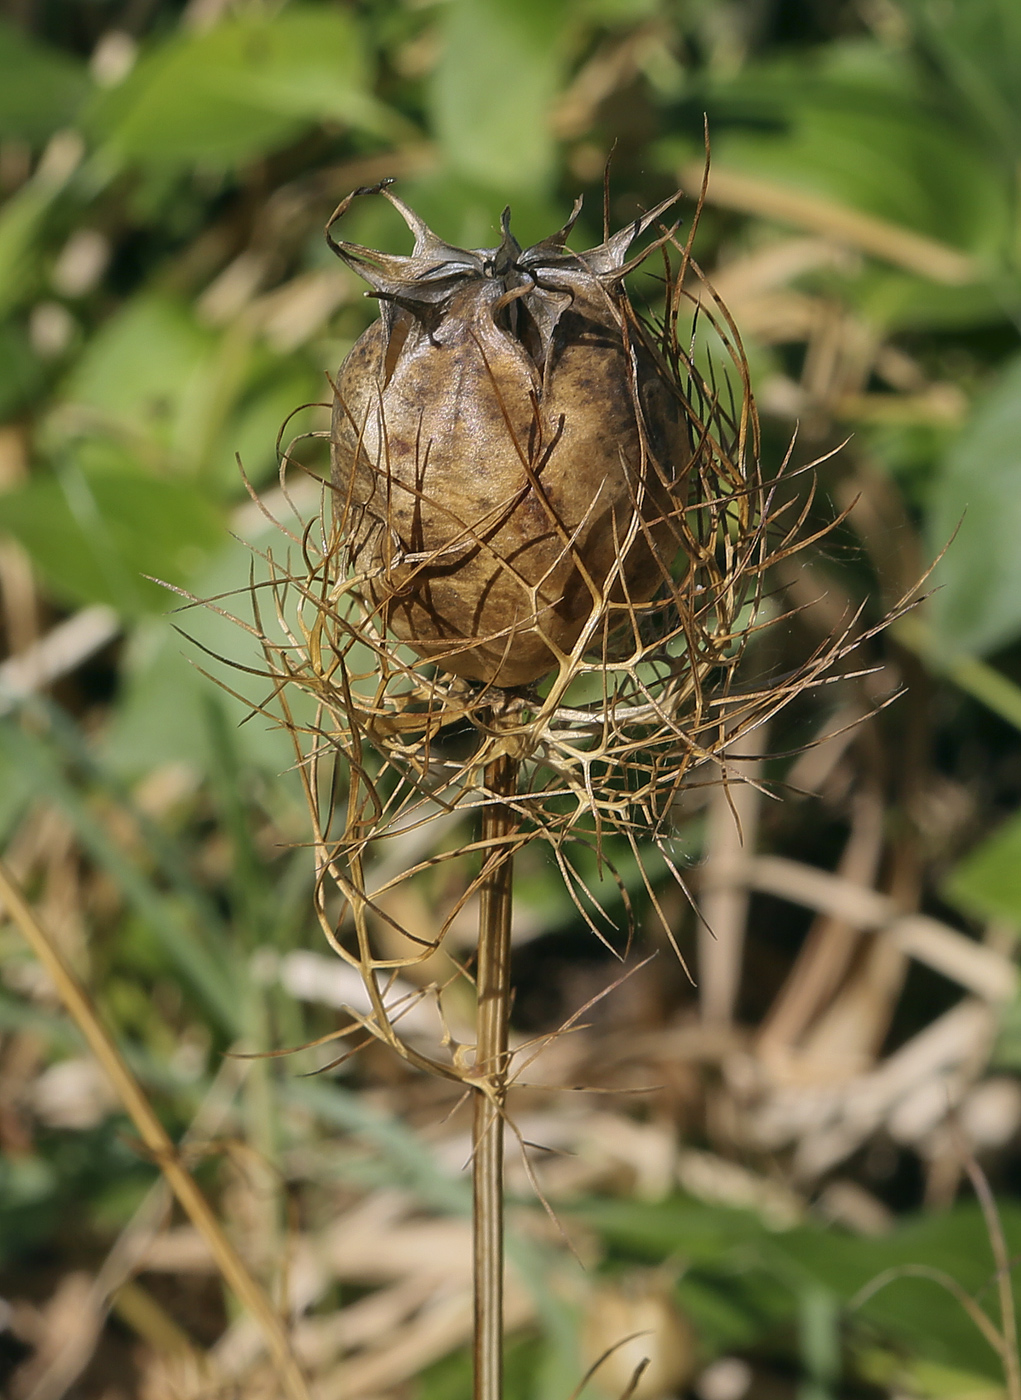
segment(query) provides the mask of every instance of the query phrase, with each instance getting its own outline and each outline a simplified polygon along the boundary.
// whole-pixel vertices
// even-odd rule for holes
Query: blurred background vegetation
[[[277,538],[248,496],[235,459],[278,513],[276,434],[290,412],[294,431],[322,429],[327,379],[376,310],[322,242],[322,224],[344,193],[387,176],[447,241],[489,245],[508,202],[523,244],[558,228],[578,191],[588,198],[576,246],[600,241],[602,168],[611,149],[615,225],[681,186],[698,195],[708,114],[713,169],[694,249],[743,331],[771,466],[822,459],[816,517],[848,517],[811,560],[776,577],[772,607],[793,613],[751,656],[760,675],[793,667],[841,617],[880,618],[938,557],[927,600],[749,751],[740,845],[726,799],[696,788],[678,806],[678,854],[717,938],[710,941],[680,894],[663,892],[699,987],[660,950],[536,1066],[515,1110],[525,1136],[559,1150],[537,1167],[586,1271],[547,1222],[519,1169],[513,1213],[511,1397],[566,1397],[608,1336],[648,1330],[646,1396],[820,1400],[885,1395],[990,1400],[1006,1394],[1003,1359],[949,1281],[1000,1326],[992,1239],[967,1180],[978,1161],[1000,1197],[1007,1255],[1021,1248],[1021,1014],[1012,962],[1021,921],[1021,9],[1015,0],[297,0],[5,0],[0,36],[0,827],[8,867],[81,977],[172,1135],[190,1134],[193,1167],[238,1246],[293,1322],[297,1352],[325,1396],[467,1397],[466,1120],[445,1093],[371,1051],[333,1076],[300,1078],[323,1059],[230,1060],[226,1049],[296,1046],[334,1029],[352,992],[314,927],[304,813],[286,738],[205,677],[210,651],[252,663],[245,632],[208,610],[172,617],[166,583],[208,598],[246,587],[252,553]],[[276,1394],[254,1337],[222,1288],[200,1238],[170,1210],[149,1160],[13,925],[0,923],[0,1379],[16,1400]],[[548,1032],[619,973],[540,856],[521,863],[515,1020],[520,1037]],[[404,250],[400,223],[368,200],[349,215],[346,238]],[[201,1355],[214,1356],[226,1388],[201,1380]],[[310,482],[295,486],[298,514],[318,505]],[[430,889],[401,918],[429,921]],[[651,919],[631,964],[658,946]]]

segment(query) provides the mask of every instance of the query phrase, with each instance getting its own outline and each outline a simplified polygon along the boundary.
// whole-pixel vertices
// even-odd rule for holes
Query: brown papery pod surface
[[[652,249],[628,261],[629,246],[676,200],[675,196],[588,252],[573,252],[565,246],[581,205],[558,233],[523,251],[514,239],[505,210],[499,247],[471,250],[446,245],[386,186],[356,191],[339,206],[326,230],[330,246],[371,285],[382,315],[358,340],[337,375],[332,432],[332,480],[345,562],[383,626],[423,657],[464,678],[501,687],[522,687],[606,644],[606,634],[631,622],[671,575],[678,556],[686,477],[694,450],[675,379],[631,305],[623,280]],[[358,194],[380,193],[397,208],[416,237],[411,256],[392,256],[332,238],[330,231]]]

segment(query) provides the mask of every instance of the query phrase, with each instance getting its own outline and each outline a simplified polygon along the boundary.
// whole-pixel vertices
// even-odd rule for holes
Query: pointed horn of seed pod
[[[443,300],[463,277],[483,276],[483,264],[474,252],[447,244],[433,233],[421,218],[388,189],[390,179],[373,186],[356,189],[339,204],[325,227],[326,240],[331,250],[368,283],[376,295],[384,297],[412,296],[417,302],[436,302]],[[350,242],[333,239],[332,228],[345,215],[356,197],[381,193],[397,209],[415,237],[414,251],[410,256],[387,254]]]
[[[463,265],[465,270],[478,271],[478,260],[471,251],[450,244],[439,238],[413,210],[388,188],[382,188],[380,192],[402,216],[415,238],[415,244],[410,261],[433,260],[449,269],[452,265]]]
[[[598,246],[580,253],[578,257],[593,275],[613,281],[619,281],[640,265],[649,255],[668,240],[676,230],[678,224],[674,225],[633,259],[627,262],[626,257],[631,244],[646,231],[653,222],[682,197],[683,191],[678,190],[645,214]]]
[[[500,245],[493,250],[492,265],[492,271],[495,276],[502,277],[514,266],[521,255],[521,247],[511,232],[510,228],[511,210],[507,205],[501,213],[501,229],[502,237]]]
[[[582,211],[583,205],[583,197],[579,196],[576,200],[569,218],[558,231],[530,248],[526,256],[532,261],[542,262],[547,260],[549,256],[561,254],[565,251],[567,241]]]

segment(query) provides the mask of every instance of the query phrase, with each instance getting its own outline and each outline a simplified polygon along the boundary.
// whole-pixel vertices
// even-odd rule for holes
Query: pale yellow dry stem
[[[499,1400],[502,1394],[504,1233],[503,1228],[504,1116],[507,1079],[512,895],[512,861],[506,842],[519,823],[513,808],[498,802],[482,810],[482,841],[489,844],[480,901],[477,971],[477,1044],[475,1065],[473,1151],[474,1388],[474,1400]],[[518,763],[505,756],[487,767],[486,786],[494,793],[512,798],[515,792]]]
[[[287,1400],[310,1400],[309,1390],[293,1355],[282,1324],[260,1284],[254,1279],[222,1228],[208,1202],[182,1162],[176,1148],[96,1011],[90,996],[27,903],[16,882],[0,862],[0,897],[9,915],[51,977],[66,1008],[106,1074],[145,1145],[160,1168],[183,1209],[204,1238],[226,1283],[260,1325],[267,1348],[274,1359]]]
[[[707,186],[707,201],[807,229],[944,285],[958,286],[977,281],[982,273],[980,262],[955,248],[890,221],[857,210],[837,201],[800,190],[780,181],[715,166]],[[680,177],[690,183],[702,179],[703,165],[693,162],[682,169]]]

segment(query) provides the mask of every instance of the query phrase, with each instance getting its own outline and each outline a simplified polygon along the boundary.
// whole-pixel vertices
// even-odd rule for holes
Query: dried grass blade
[[[849,245],[906,270],[944,285],[963,285],[978,280],[982,270],[975,259],[943,243],[845,205],[768,179],[714,166],[706,194],[708,202],[792,224]],[[693,163],[680,171],[681,180],[691,182],[702,177],[702,165]]]
[[[204,1238],[226,1283],[258,1322],[267,1347],[276,1364],[287,1400],[310,1400],[309,1390],[294,1358],[282,1324],[260,1284],[255,1280],[227,1237],[204,1195],[183,1165],[173,1143],[95,1009],[90,996],[34,914],[16,883],[0,862],[0,897],[9,915],[51,977],[64,1004],[111,1083],[145,1145],[152,1154],[185,1212]]]

